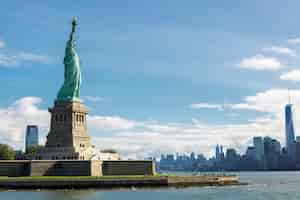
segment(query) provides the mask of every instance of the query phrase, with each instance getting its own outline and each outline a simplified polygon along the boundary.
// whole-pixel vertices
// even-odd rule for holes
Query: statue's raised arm
[[[70,36],[70,40],[73,40],[75,32],[76,27],[77,25],[77,21],[76,17],[73,17],[72,22],[72,30]]]

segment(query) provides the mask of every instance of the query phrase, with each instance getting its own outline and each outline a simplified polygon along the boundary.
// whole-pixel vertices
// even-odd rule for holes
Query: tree
[[[37,152],[43,148],[45,147],[41,145],[37,145],[35,146],[31,146],[27,149],[26,154],[31,155],[35,155]]]
[[[23,157],[23,159],[28,160],[37,159],[36,156],[36,154],[44,148],[44,146],[40,145],[36,145],[32,146],[28,147],[28,148],[24,154]]]
[[[15,158],[15,152],[13,148],[6,144],[0,144],[0,160],[14,160]]]

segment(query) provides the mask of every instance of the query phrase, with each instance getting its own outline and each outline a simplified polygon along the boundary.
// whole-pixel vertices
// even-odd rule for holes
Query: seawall
[[[73,189],[96,188],[113,188],[148,187],[177,187],[200,186],[217,186],[236,185],[240,184],[238,177],[234,176],[228,176],[224,177],[220,176],[187,176],[183,177],[177,176],[122,176],[117,177],[118,176],[114,177],[29,177],[7,178],[4,177],[0,178],[0,188],[5,189]]]

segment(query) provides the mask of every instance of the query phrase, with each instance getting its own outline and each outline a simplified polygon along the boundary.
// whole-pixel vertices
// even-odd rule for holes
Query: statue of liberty
[[[69,40],[67,42],[65,51],[64,64],[64,81],[63,85],[59,91],[57,97],[57,101],[80,101],[79,96],[80,96],[81,74],[80,60],[78,55],[75,50],[75,37],[74,39],[75,30],[77,23],[76,18],[73,18],[72,23],[72,30],[70,34]]]

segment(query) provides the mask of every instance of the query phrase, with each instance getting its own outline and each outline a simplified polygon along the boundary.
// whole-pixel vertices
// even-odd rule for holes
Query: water
[[[300,199],[300,172],[243,172],[238,174],[243,182],[248,182],[250,185],[219,187],[194,187],[177,189],[173,188],[157,189],[130,189],[108,190],[80,190],[58,191],[51,191],[47,190],[37,191],[4,191],[0,192],[0,200],[80,200],[142,200],[192,200],[220,200],[218,199],[227,200],[281,200],[285,199],[292,200]]]

